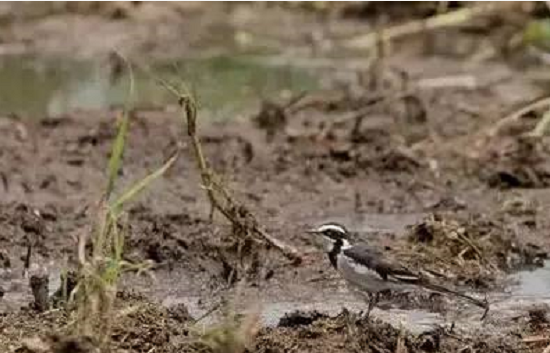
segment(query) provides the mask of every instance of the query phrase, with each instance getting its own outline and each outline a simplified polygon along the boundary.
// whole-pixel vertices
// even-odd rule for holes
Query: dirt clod
[[[39,312],[43,312],[49,309],[49,293],[48,295],[49,288],[49,279],[47,274],[44,275],[34,275],[30,277],[30,284],[34,298],[34,308]]]
[[[318,311],[308,312],[297,311],[285,315],[279,320],[278,327],[294,327],[311,325],[314,322],[321,319],[327,318],[327,315],[317,312]]]
[[[497,141],[492,146],[488,147],[480,161],[479,174],[481,179],[485,181],[490,187],[503,188],[542,188],[550,185],[550,160],[548,157],[550,150],[548,143],[545,139],[530,137],[507,137]]]
[[[23,347],[17,350],[18,353],[99,353],[100,350],[96,341],[90,337],[64,337],[57,335],[51,335],[44,338],[25,339]]]
[[[274,103],[266,101],[263,101],[261,106],[260,111],[253,119],[258,128],[265,130],[266,137],[267,141],[272,141],[276,134],[281,131],[286,127],[287,121],[287,117],[284,108]]]

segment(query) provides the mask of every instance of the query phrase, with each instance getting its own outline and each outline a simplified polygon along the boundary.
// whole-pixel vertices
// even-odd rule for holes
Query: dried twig
[[[388,42],[404,36],[417,34],[434,30],[440,28],[459,25],[469,21],[478,16],[492,12],[501,9],[503,5],[494,3],[490,3],[461,9],[434,16],[427,19],[415,20],[404,24],[398,25],[382,30],[381,35],[377,32],[359,36],[344,43],[345,46],[352,49],[374,49],[378,41]]]
[[[201,174],[201,178],[212,208],[211,213],[216,209],[225,216],[236,228],[244,230],[248,233],[254,234],[279,250],[287,257],[296,262],[302,261],[297,250],[281,242],[262,229],[253,215],[246,207],[237,203],[219,181],[219,179],[213,170],[207,165],[202,149],[199,138],[196,133],[196,121],[197,111],[194,102],[189,96],[179,95],[179,104],[182,108],[186,116],[188,134],[191,139],[193,149],[198,166]]]
[[[540,98],[537,98],[523,106],[518,109],[516,109],[497,122],[487,133],[488,137],[493,137],[497,136],[502,129],[506,126],[519,120],[523,116],[528,113],[536,109],[550,106],[550,97],[544,97]]]
[[[483,254],[483,253],[470,237],[462,233],[458,232],[456,232],[458,238],[462,240],[465,244],[475,252],[478,257],[480,261],[485,262],[494,272],[498,272],[498,270],[496,266],[488,260],[487,260]]]
[[[472,75],[448,75],[450,76],[445,76],[429,78],[424,78],[417,81],[416,84],[420,89],[431,89],[450,88],[477,89],[480,85],[476,77]]]
[[[545,135],[549,129],[548,128],[550,124],[550,110],[547,110],[543,115],[542,117],[535,127],[529,134],[529,136],[537,137],[541,137]]]
[[[522,342],[525,343],[531,343],[546,342],[550,341],[550,337],[545,335],[536,335],[532,336],[529,336],[522,339]]]
[[[364,104],[364,106],[357,110],[333,120],[330,122],[318,133],[317,138],[322,139],[326,137],[328,133],[334,129],[335,127],[346,123],[350,121],[354,121],[354,126],[351,132],[351,135],[356,134],[359,130],[364,117],[375,108],[383,104],[389,104],[415,95],[416,94],[414,90],[404,90],[406,91],[394,93],[389,95],[385,92],[378,93],[368,99]]]

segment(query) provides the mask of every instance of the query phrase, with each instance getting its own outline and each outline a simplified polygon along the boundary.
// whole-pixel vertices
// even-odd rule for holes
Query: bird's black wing
[[[364,244],[359,244],[343,250],[343,254],[358,264],[373,270],[383,279],[396,281],[404,283],[417,284],[421,282],[422,278],[418,275],[408,270],[402,266],[392,263],[380,252]]]
[[[364,244],[359,244],[343,250],[343,254],[358,264],[366,267],[371,270],[375,271],[383,280],[418,285],[436,292],[452,294],[468,300],[474,304],[485,309],[484,318],[489,309],[489,305],[487,301],[482,301],[460,292],[436,284],[430,283],[426,278],[412,272],[400,265],[391,262],[380,252]]]

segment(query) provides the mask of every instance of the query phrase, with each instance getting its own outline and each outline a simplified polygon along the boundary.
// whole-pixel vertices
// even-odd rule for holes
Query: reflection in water
[[[17,113],[25,116],[38,117],[57,115],[76,109],[97,109],[124,104],[127,97],[129,77],[126,72],[115,80],[111,76],[111,68],[104,63],[56,61],[37,61],[29,58],[7,57],[0,60],[0,113]],[[184,62],[155,65],[152,69],[155,75],[176,85],[180,85],[184,81],[199,98],[199,104],[211,114],[222,117],[240,112],[260,98],[277,96],[283,91],[295,92],[315,88],[317,83],[311,75],[293,68],[268,66],[245,58],[219,56],[200,60],[189,60]],[[173,97],[145,74],[138,72],[135,76],[135,91],[134,102],[140,106],[161,105],[174,102]]]

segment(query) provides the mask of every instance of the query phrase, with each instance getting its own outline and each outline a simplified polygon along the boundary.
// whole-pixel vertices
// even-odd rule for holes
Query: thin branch
[[[497,10],[502,9],[503,5],[495,3],[490,3],[461,9],[434,16],[427,19],[415,20],[404,24],[398,25],[382,30],[381,36],[376,32],[372,32],[349,40],[344,43],[344,46],[351,49],[374,49],[378,40],[388,42],[404,36],[417,34],[434,30],[439,28],[455,26],[465,23],[480,15],[490,13]]]
[[[531,343],[546,342],[550,341],[550,337],[545,335],[536,335],[532,336],[529,336],[522,339],[522,342],[525,343]]]
[[[514,122],[518,121],[521,117],[530,112],[537,109],[550,106],[550,97],[543,97],[541,98],[537,98],[523,106],[518,109],[516,109],[497,122],[488,132],[488,137],[493,137],[497,136],[502,129],[506,126]]]
[[[297,250],[281,242],[262,229],[252,213],[242,205],[237,203],[231,196],[227,189],[223,187],[214,171],[208,166],[201,147],[200,140],[196,133],[196,122],[197,112],[195,104],[191,97],[180,95],[179,100],[179,104],[182,108],[186,117],[188,134],[191,139],[193,149],[203,184],[211,204],[211,206],[224,215],[233,225],[250,232],[258,236],[277,249],[288,258],[296,262],[302,261]]]
[[[473,90],[479,88],[479,83],[475,76],[471,75],[448,75],[450,76],[445,76],[429,78],[425,78],[418,80],[417,85],[420,89],[429,89],[452,88],[460,88]]]
[[[529,134],[530,136],[537,137],[541,137],[545,135],[549,129],[550,121],[550,110],[547,110],[543,115],[542,117],[535,127]]]

